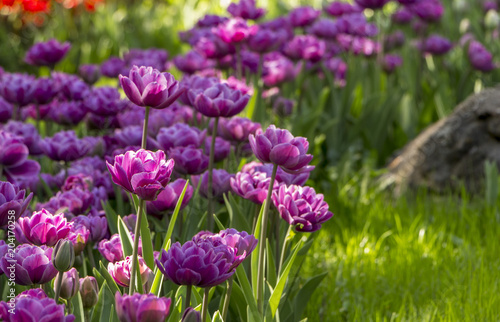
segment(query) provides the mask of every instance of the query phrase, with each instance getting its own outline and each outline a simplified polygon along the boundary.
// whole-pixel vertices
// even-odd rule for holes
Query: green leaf
[[[221,314],[219,310],[217,310],[214,314],[212,318],[212,322],[223,322],[224,320],[222,318]]]
[[[117,221],[118,231],[120,238],[120,240],[122,245],[123,255],[125,259],[128,256],[132,256],[133,252],[133,243],[134,243],[130,234],[129,230],[123,221],[121,217],[118,216]]]
[[[118,233],[117,223],[118,217],[116,213],[109,204],[109,202],[105,202],[101,200],[101,204],[103,208],[104,209],[108,224],[111,234],[115,234]]]
[[[113,278],[108,271],[101,261],[100,262],[100,271],[102,276],[107,283],[107,285],[112,294],[116,294],[116,291],[120,291],[116,283]]]
[[[94,309],[91,319],[92,322],[111,321],[110,314],[113,311],[109,309],[115,303],[115,298],[113,294],[112,295],[110,289],[105,280],[99,292],[98,301]],[[83,320],[78,321],[84,321]]]
[[[99,286],[102,286],[105,281],[103,277],[100,273],[96,267],[93,267],[93,272],[95,279],[96,277],[96,282],[97,280]]]
[[[246,313],[246,307],[247,307],[245,298],[243,292],[241,288],[238,284],[233,282],[232,290],[230,300],[230,307],[236,307],[240,319],[243,321],[247,320]]]
[[[266,239],[267,263],[267,282],[274,288],[276,285],[277,280],[276,271],[273,248],[270,247],[269,241],[270,240]]]
[[[293,311],[295,316],[294,321],[298,321],[302,315],[312,295],[319,285],[323,279],[327,276],[328,272],[323,273],[308,279],[297,294],[294,299],[294,309]]]
[[[80,292],[76,292],[78,293],[71,299],[71,303],[73,308],[73,312],[72,312],[75,317],[75,320],[78,321],[84,321],[85,316],[82,300]]]
[[[215,221],[217,225],[220,230],[225,230],[226,228],[224,226],[217,217],[218,216],[214,216],[214,221]]]
[[[295,259],[303,243],[301,240],[296,248],[282,273],[279,277],[278,283],[273,291],[269,300],[269,305],[271,309],[273,319],[278,308],[285,285],[287,279]]]
[[[260,315],[258,310],[256,301],[246,273],[242,265],[239,265],[236,269],[236,273],[238,280],[240,286],[247,304],[248,305],[247,312],[248,318],[252,317],[253,321],[260,321]],[[234,283],[233,286],[234,288]]]
[[[258,266],[259,252],[257,251],[253,251],[251,257],[251,273],[252,283],[254,294],[254,298],[258,297],[257,296],[257,282]],[[254,232],[254,236],[260,236],[261,225],[263,213],[263,211],[265,207],[266,201],[264,201],[261,207]],[[259,245],[258,243],[257,248],[260,249]],[[258,242],[261,243],[260,239]]]
[[[154,270],[155,266],[153,246],[152,241],[147,215],[146,206],[144,201],[143,213],[144,215],[141,222],[141,235],[142,251],[142,255],[148,267],[152,270]]]

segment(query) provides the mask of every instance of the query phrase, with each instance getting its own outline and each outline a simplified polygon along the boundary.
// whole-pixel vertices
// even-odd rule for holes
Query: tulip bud
[[[188,307],[184,312],[182,317],[181,322],[199,322],[201,321],[201,317],[200,312],[195,310],[191,307]]]
[[[58,241],[54,249],[52,257],[52,263],[55,268],[60,272],[65,272],[69,270],[74,265],[75,257],[75,253],[73,245],[68,239],[63,239]]]
[[[59,272],[58,275],[63,274],[62,282],[60,292],[60,297],[68,300],[74,297],[77,293],[79,289],[80,285],[79,280],[79,276],[78,271],[74,268],[72,268],[68,271],[63,273]],[[57,276],[56,279],[57,281]]]
[[[499,26],[500,22],[500,18],[498,12],[497,12],[494,10],[489,10],[486,15],[484,20],[486,28],[494,29]]]
[[[99,290],[98,284],[95,278],[91,276],[86,276],[80,280],[80,292],[82,299],[83,306],[85,309],[89,309],[96,305],[98,300],[98,296]]]

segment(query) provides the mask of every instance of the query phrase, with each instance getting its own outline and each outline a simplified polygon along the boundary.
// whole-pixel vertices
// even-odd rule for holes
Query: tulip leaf
[[[275,287],[277,282],[276,269],[274,257],[273,252],[273,248],[270,247],[269,241],[270,240],[266,239],[267,260],[267,277],[266,279],[269,284],[273,287]]]
[[[143,208],[144,215],[141,222],[141,233],[142,253],[143,257],[148,267],[153,271],[155,266],[154,258],[154,254],[152,241],[147,215],[146,207]]]
[[[294,261],[303,243],[301,240],[295,249],[295,250],[291,256],[289,261],[282,273],[279,277],[278,282],[270,297],[269,301],[269,305],[271,309],[273,319],[278,308],[285,285],[287,279],[291,269],[294,263]]]
[[[239,317],[242,321],[246,321],[247,320],[246,313],[246,307],[247,307],[245,298],[243,292],[241,288],[237,283],[233,283],[230,301],[230,307],[236,307]]]
[[[92,322],[111,321],[110,316],[113,310],[107,309],[111,307],[115,301],[115,297],[111,292],[109,286],[105,280],[99,292],[98,297],[98,302],[94,308],[91,320]],[[84,321],[83,319],[79,320],[77,321]]]
[[[224,194],[224,199],[227,210],[229,214],[230,219],[230,223],[229,227],[239,227],[243,230],[247,232],[251,232],[251,227],[247,220],[247,216],[243,215],[241,209],[238,205],[232,194]]]
[[[103,277],[100,273],[96,267],[93,267],[93,272],[95,279],[96,277],[96,282],[97,280],[99,286],[101,287],[105,281]]]
[[[101,204],[105,212],[106,217],[108,222],[108,226],[112,235],[118,233],[117,223],[118,217],[116,213],[109,204],[108,202],[105,202],[101,200]]]
[[[251,271],[252,285],[254,293],[254,298],[257,298],[257,286],[258,282],[257,281],[259,253],[260,251],[260,244],[259,244],[255,247],[258,247],[259,251],[256,251],[252,252],[251,259]],[[261,228],[263,212],[265,208],[266,201],[264,201],[261,207],[258,218],[257,219],[255,228],[254,233],[253,235],[257,237],[260,236],[260,232]],[[259,240],[258,243],[259,243],[263,242]]]
[[[226,228],[224,226],[217,217],[218,216],[214,215],[214,220],[220,230],[225,230]]]
[[[118,216],[117,219],[118,232],[120,237],[120,239],[122,246],[124,260],[127,256],[132,256],[133,250],[133,241],[128,228],[127,227],[120,216]]]
[[[104,278],[107,283],[107,285],[112,294],[116,294],[116,291],[119,291],[119,289],[116,283],[113,278],[108,271],[102,262],[101,260],[100,262],[100,269],[102,277]]]
[[[167,230],[167,234],[164,241],[163,246],[162,248],[165,249],[168,240],[170,240],[177,219],[187,188],[189,184],[189,180],[187,180],[183,190],[180,196],[173,213]]]
[[[76,292],[78,293],[70,300],[73,308],[73,313],[76,321],[84,321],[85,317],[84,311],[83,304],[80,292]]]
[[[171,306],[171,308],[169,316],[167,321],[170,322],[178,322],[180,319],[182,313],[182,297],[178,297],[174,297],[174,302],[176,298],[177,298],[177,302],[176,300],[175,305]]]
[[[139,259],[138,257],[136,264],[137,269],[136,270],[136,290],[141,294],[145,293],[144,292],[143,290],[143,286],[142,277],[140,271]]]
[[[224,320],[222,318],[221,314],[219,310],[217,310],[214,314],[212,318],[212,322],[223,322]]]
[[[293,310],[295,317],[290,320],[298,321],[302,315],[312,295],[317,288],[321,282],[326,276],[329,272],[325,272],[308,279],[304,285],[300,289],[294,299],[294,308]]]
[[[236,273],[238,280],[240,286],[244,297],[248,306],[247,310],[248,320],[252,316],[254,321],[259,321],[260,317],[258,310],[256,301],[254,296],[246,273],[243,267],[241,265],[236,268]],[[257,319],[254,318],[257,317]]]

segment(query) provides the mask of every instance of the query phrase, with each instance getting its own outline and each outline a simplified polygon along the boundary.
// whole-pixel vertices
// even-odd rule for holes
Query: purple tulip
[[[324,62],[325,67],[333,73],[335,77],[335,82],[338,86],[343,87],[346,83],[347,65],[342,59],[337,57],[334,57],[329,59]]]
[[[294,137],[288,130],[278,129],[273,125],[270,125],[266,131],[258,130],[255,135],[249,135],[249,139],[252,150],[258,159],[265,163],[272,163],[279,166],[285,171],[291,173],[300,173],[309,170],[311,166],[306,165],[312,160],[313,155],[306,154],[309,146],[306,138],[300,137]]]
[[[84,309],[89,309],[96,305],[98,301],[99,286],[96,279],[92,276],[86,276],[80,279],[80,285],[79,289],[82,300],[82,302]]]
[[[17,186],[13,185],[9,182],[4,182],[0,181],[0,227],[7,225],[10,221],[14,222],[17,221],[27,208],[33,196],[33,191],[25,198],[26,190],[20,190]]]
[[[435,55],[441,55],[445,54],[450,51],[453,46],[453,45],[450,40],[446,38],[439,35],[434,34],[434,35],[429,36],[424,42],[421,49],[422,51]]]
[[[220,83],[219,79],[215,77],[203,77],[196,75],[191,76],[187,76],[182,79],[181,84],[182,87],[187,88],[186,92],[180,97],[181,101],[185,104],[189,104],[189,105],[193,106],[197,95],[203,92],[207,89],[212,87]]]
[[[134,65],[130,71],[129,77],[119,75],[120,84],[130,101],[139,106],[147,106],[159,109],[163,109],[173,104],[182,93],[184,89],[179,88],[179,84],[171,74],[167,73],[160,73],[156,68],[141,66],[140,68]]]
[[[178,242],[174,243],[168,251],[162,250],[161,259],[156,259],[156,263],[159,269],[169,280],[178,285],[193,285],[199,287],[211,287],[220,284],[229,278],[234,274],[234,270],[232,266],[235,260],[236,253],[234,249],[223,244],[215,245],[209,240],[204,240],[197,243],[189,241],[182,245]]]
[[[57,93],[55,90],[54,82],[51,78],[43,77],[37,79],[34,88],[33,97],[33,101],[39,104],[47,104],[55,97]]]
[[[387,51],[391,51],[391,50],[399,48],[403,46],[405,42],[405,33],[400,30],[398,30],[393,33],[386,36],[384,40],[384,50]]]
[[[270,29],[260,28],[256,33],[249,37],[248,42],[248,46],[250,50],[260,53],[264,53],[272,51],[278,49],[285,40],[287,36],[286,32],[282,31],[275,31]]]
[[[43,153],[41,149],[40,144],[41,139],[36,128],[33,124],[16,121],[11,120],[1,128],[7,132],[9,132],[15,136],[23,142],[27,147],[30,155],[39,155]]]
[[[79,159],[83,157],[90,151],[90,147],[87,142],[77,137],[74,131],[60,131],[51,138],[48,137],[41,141],[41,147],[44,153],[51,159],[57,161],[67,161],[65,162],[73,161]]]
[[[307,26],[311,24],[318,18],[321,13],[322,12],[311,7],[305,6],[303,7],[298,7],[292,10],[289,14],[290,23],[294,27],[303,27]]]
[[[355,3],[359,6],[363,8],[376,9],[380,9],[390,0],[355,0]]]
[[[40,66],[50,66],[52,67],[61,60],[62,60],[72,46],[68,42],[60,43],[56,39],[52,39],[46,42],[41,42],[37,43],[30,48],[26,54],[25,58],[25,62],[31,65]]]
[[[217,15],[213,15],[207,14],[206,15],[199,19],[196,24],[196,27],[201,28],[215,27],[216,26],[228,20],[229,18]]]
[[[238,90],[232,90],[227,84],[216,84],[197,95],[194,101],[194,107],[202,114],[209,117],[230,117],[239,113],[244,109],[250,98],[250,95],[244,95]]]
[[[392,14],[391,18],[394,23],[399,24],[407,24],[412,20],[414,15],[411,10],[406,7],[403,7],[398,10]]]
[[[240,196],[257,204],[262,204],[266,198],[268,191],[271,178],[266,173],[260,172],[256,172],[251,174],[246,172],[237,172],[234,178],[230,178],[230,185],[233,192]],[[274,188],[278,188],[278,184],[275,180]]]
[[[484,12],[488,12],[490,10],[498,10],[498,5],[496,1],[492,0],[487,0],[483,2],[483,8]]]
[[[23,180],[29,178],[37,176],[40,170],[40,166],[37,161],[27,160],[29,152],[27,146],[23,144],[21,139],[7,132],[0,130],[0,146],[4,147],[0,151],[0,165],[3,169],[3,173],[9,181]]]
[[[273,106],[273,111],[280,117],[286,117],[291,115],[292,114],[294,105],[295,105],[295,101],[291,99],[287,99],[283,97],[279,97],[274,101]],[[251,133],[254,134],[256,133]]]
[[[117,262],[110,262],[107,267],[108,271],[113,278],[117,284],[123,287],[129,287],[130,282],[130,278],[132,263],[132,256],[127,256],[125,259]],[[140,271],[141,279],[143,286],[148,281],[149,277],[152,272],[148,267],[142,257],[138,256],[138,260],[139,266],[136,268]]]
[[[37,84],[36,80],[33,76],[25,74],[7,74],[2,77],[0,84],[0,94],[4,99],[10,103],[15,104],[19,106],[25,106],[32,102],[35,89]]]
[[[331,39],[335,39],[335,38],[339,32],[339,24],[335,21],[325,18],[323,18],[318,20],[308,29],[308,33],[309,32],[320,38]]]
[[[247,25],[246,21],[240,18],[232,18],[222,23],[216,27],[214,27],[213,32],[222,39],[225,43],[235,44],[240,43],[246,41],[249,37],[257,32],[258,28],[256,25],[250,26]]]
[[[272,199],[282,218],[287,222],[294,227],[296,231],[305,232],[313,232],[321,229],[321,224],[330,219],[334,214],[328,210],[328,205],[323,199],[323,194],[317,194],[312,187],[303,187],[294,185],[288,186],[283,185],[273,192]]]
[[[444,10],[443,6],[439,0],[422,0],[416,2],[410,6],[410,10],[418,16],[421,20],[428,22],[434,22],[439,20],[443,14]]]
[[[61,286],[60,293],[61,298],[66,299],[68,299],[67,300],[72,298],[78,293],[80,284],[79,280],[79,276],[78,272],[76,268],[72,268],[68,271],[63,273],[62,282]]]
[[[117,57],[110,57],[110,58],[101,64],[100,70],[101,74],[105,76],[110,78],[114,78],[118,77],[119,74],[123,73],[126,69],[125,65],[125,61]]]
[[[199,311],[197,311],[191,307],[188,307],[184,312],[181,319],[181,322],[201,322],[201,315]]]
[[[248,142],[248,136],[251,134],[255,134],[258,129],[262,129],[260,123],[252,122],[250,119],[238,117],[234,117],[229,119],[223,119],[219,120],[218,130],[218,134],[228,141],[237,142]]]
[[[64,101],[62,102],[58,102],[53,105],[49,113],[49,117],[55,122],[59,124],[66,125],[76,125],[81,122],[86,115],[87,114],[87,110],[84,105],[81,101]]]
[[[283,49],[283,53],[288,57],[293,60],[298,60],[302,59],[314,62],[320,61],[325,52],[326,47],[324,42],[318,39],[313,36],[307,35],[298,35],[291,40],[287,43],[285,45]]]
[[[74,218],[72,222],[80,224],[85,226],[90,232],[89,239],[91,241],[94,243],[98,243],[104,239],[108,232],[108,227],[107,220],[104,213],[93,212],[86,216],[81,215]]]
[[[297,69],[295,66],[288,58],[277,52],[272,52],[264,55],[263,68],[263,72],[262,77],[265,85],[269,87],[276,86],[286,81],[294,79],[301,69],[299,65]]]
[[[0,95],[0,123],[2,123],[6,122],[12,118],[13,112],[13,106],[2,97]]]
[[[325,12],[330,15],[335,17],[339,17],[344,15],[345,14],[358,13],[362,11],[363,9],[356,5],[350,5],[352,4],[346,2],[334,1],[324,7]]]
[[[54,267],[51,261],[53,248],[45,246],[36,246],[27,244],[23,244],[16,247],[13,254],[11,253],[7,254],[2,258],[0,260],[0,269],[8,276],[10,276],[10,268],[13,264],[15,268],[15,283],[21,285],[44,284],[51,281],[57,274],[57,271]]]
[[[117,140],[120,147],[133,146],[141,146],[142,137],[142,133],[143,129],[142,126],[137,125],[135,126],[130,126],[120,129],[116,129],[114,133],[114,138]],[[155,140],[148,136],[146,144],[146,148],[150,150],[155,150],[159,147]]]
[[[385,72],[389,74],[393,72],[398,67],[402,65],[403,61],[402,57],[398,55],[391,55],[389,54],[384,56],[383,61],[382,67]]]
[[[244,80],[240,80],[233,76],[230,76],[226,79],[222,79],[219,81],[223,84],[227,84],[230,88],[234,90],[238,90],[244,95],[248,94],[249,96],[253,95],[253,88],[251,85],[247,85],[245,81]],[[247,66],[243,66],[244,68],[246,67],[250,68],[248,65]],[[250,53],[248,52],[243,52],[246,53]]]
[[[474,69],[484,72],[489,72],[497,67],[492,60],[492,54],[479,42],[474,40],[469,43],[468,54],[469,60]]]
[[[101,75],[99,66],[94,64],[84,64],[80,66],[78,70],[79,74],[82,78],[87,84],[92,85],[99,79]]]
[[[108,169],[112,175],[112,179],[116,184],[121,186],[127,191],[135,194],[140,198],[144,200],[156,200],[157,195],[162,191],[169,181],[174,165],[173,159],[165,160],[165,152],[161,151],[154,152],[141,149],[136,152],[130,150],[124,154],[115,157],[114,166],[106,162]]]
[[[200,29],[196,29],[193,34],[189,42],[195,50],[201,53],[206,57],[212,59],[218,59],[235,52],[235,47],[230,43],[228,43],[223,40],[216,33],[212,32],[213,28],[219,28],[222,24],[216,27],[210,28]]]
[[[76,80],[66,82],[62,87],[62,91],[67,100],[81,101],[83,100],[91,94],[89,86],[83,81],[77,78]]]
[[[118,318],[120,321],[135,322],[147,321],[152,322],[161,322],[165,321],[169,313],[172,299],[168,298],[157,297],[152,294],[141,294],[137,293],[130,295],[125,294],[122,296],[120,292],[117,291],[115,295],[115,305]]]
[[[113,234],[109,240],[105,239],[100,241],[97,248],[103,257],[110,262],[113,263],[123,260],[123,253],[121,241],[119,234]],[[139,245],[138,254],[142,256],[142,242],[139,238]],[[136,237],[132,234],[131,234],[133,241]],[[127,227],[130,229],[131,227]]]
[[[38,246],[42,245],[53,246],[61,239],[66,238],[71,230],[71,225],[66,220],[63,213],[54,215],[44,209],[40,211],[36,212],[35,211],[31,217],[23,217],[19,218],[16,227],[20,227],[16,231],[16,238],[22,238],[18,236],[18,232],[23,234],[27,241]]]
[[[46,322],[52,321],[67,322],[73,322],[76,318],[72,314],[65,316],[65,304],[57,304],[55,300],[49,297],[48,298],[44,291],[38,288],[36,289],[30,289],[19,294],[8,302],[0,301],[0,320],[7,322],[43,321]]]
[[[229,156],[231,149],[231,144],[227,141],[219,137],[215,137],[214,158],[214,162],[219,162],[225,159]],[[209,156],[210,154],[212,137],[208,136],[205,140],[204,151],[205,154]]]
[[[120,98],[120,94],[116,88],[112,87],[100,87],[92,90],[90,95],[84,100],[84,106],[90,111],[95,114],[102,116],[111,116],[119,113],[124,106],[121,102]]]
[[[191,175],[203,173],[208,167],[209,157],[205,155],[202,149],[200,149],[188,146],[189,147],[179,147],[173,148],[169,150],[169,155],[175,162],[175,171],[183,175],[187,174]]]
[[[75,255],[79,255],[83,251],[89,240],[90,236],[90,231],[84,224],[79,221],[70,221],[71,229],[66,238],[73,244]]]
[[[234,17],[239,17],[245,19],[256,20],[265,15],[266,11],[264,8],[256,8],[256,0],[240,0],[239,4],[232,3],[228,6],[227,11]]]
[[[163,150],[168,152],[171,148],[178,147],[185,147],[189,146],[199,148],[203,143],[205,136],[206,130],[202,131],[197,128],[188,125],[183,123],[178,123],[168,128],[161,128],[157,136],[157,140],[159,145]]]
[[[229,174],[226,170],[222,169],[213,169],[213,173],[212,194],[213,198],[219,201],[223,201],[223,195],[231,190],[230,183],[230,179],[234,177],[234,174]],[[200,185],[199,192],[203,197],[207,198],[208,194],[208,172],[206,172],[201,175],[195,176],[192,177],[193,185],[196,186]]]
[[[167,185],[163,191],[159,194],[156,201],[147,202],[147,214],[160,217],[167,212],[173,211],[177,203],[187,181],[183,179],[178,179],[173,182]],[[182,210],[189,202],[193,195],[194,189],[192,185],[188,185],[181,205]]]
[[[85,214],[88,208],[93,204],[94,198],[93,194],[89,191],[80,189],[73,189],[66,191],[59,191],[47,202],[37,206],[37,209],[40,210],[43,208],[50,212],[55,213],[61,210],[67,208],[66,212],[74,216]]]
[[[293,174],[285,172],[279,167],[276,174],[276,181],[279,185],[284,184],[288,186],[293,184],[303,186],[309,178],[311,172],[315,167],[310,167],[304,171],[298,174],[293,173]],[[252,174],[259,172],[266,173],[268,177],[271,177],[272,171],[272,164],[263,164],[259,162],[250,162],[242,167],[242,172],[246,172]]]
[[[187,74],[192,74],[198,71],[214,67],[214,61],[209,60],[198,52],[193,50],[191,50],[183,56],[178,56],[173,59],[174,63],[177,68],[181,71]]]

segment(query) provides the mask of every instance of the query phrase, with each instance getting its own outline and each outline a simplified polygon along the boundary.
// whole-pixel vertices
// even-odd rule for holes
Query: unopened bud
[[[191,307],[189,307],[184,311],[181,322],[199,322],[201,321],[201,317],[200,312],[195,310]]]
[[[64,239],[60,239],[57,243],[54,248],[52,256],[52,263],[55,268],[60,272],[65,272],[69,271],[74,264],[75,258],[75,254],[74,247],[71,241]]]
[[[90,309],[97,304],[98,298],[99,289],[98,284],[95,278],[91,276],[86,276],[80,280],[80,295],[81,293],[83,307],[86,309]]]
[[[72,268],[68,271],[63,273],[59,272],[58,275],[63,274],[62,282],[60,292],[60,297],[67,300],[73,298],[77,293],[79,289],[80,284],[79,283],[79,276],[78,271],[74,268]],[[57,276],[56,279],[57,281]]]

